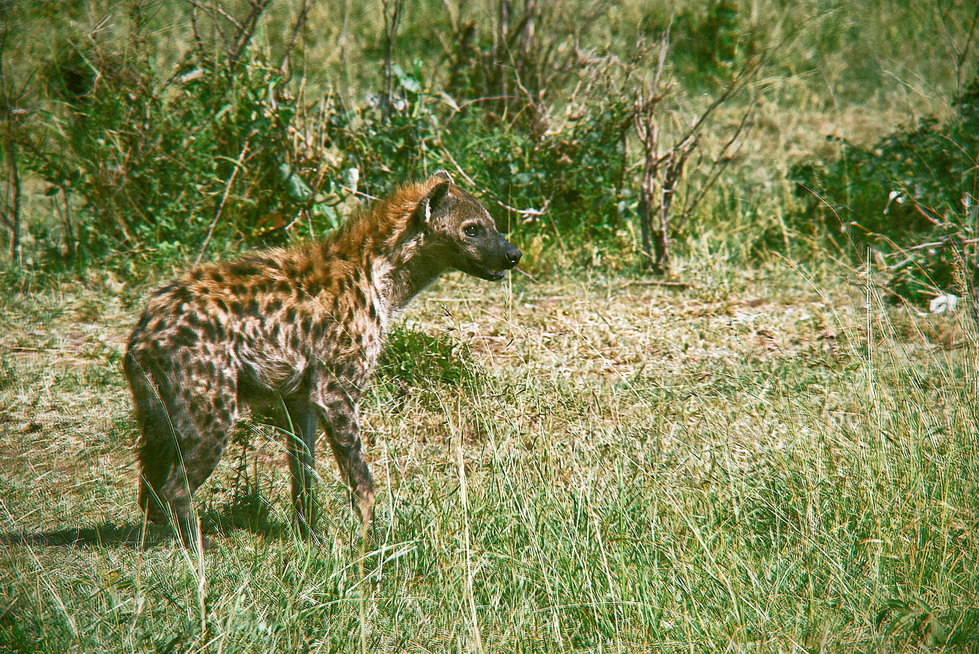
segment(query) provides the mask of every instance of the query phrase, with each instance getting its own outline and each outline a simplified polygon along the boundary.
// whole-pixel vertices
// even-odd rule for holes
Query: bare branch
[[[709,191],[719,179],[721,174],[728,166],[733,159],[727,154],[743,133],[757,107],[753,100],[742,116],[738,126],[713,160],[707,174],[705,182],[701,184],[692,200],[685,202],[677,221],[675,227],[680,228],[686,221]]]
[[[382,114],[386,117],[390,114],[394,84],[393,63],[395,44],[402,14],[404,0],[382,0],[384,24],[385,48],[385,56],[383,66],[383,87],[381,101]]]
[[[286,46],[279,68],[280,73],[286,78],[289,73],[289,65],[291,55],[297,44],[306,24],[311,6],[311,0],[303,0],[300,10],[290,36],[290,39]]]
[[[228,69],[232,71],[237,68],[238,63],[244,51],[250,43],[261,17],[271,0],[252,0],[250,3],[250,10],[244,21],[238,29],[234,42],[234,47],[231,52],[229,59],[230,59]]]
[[[242,167],[250,145],[251,134],[245,141],[238,158],[234,165],[232,172],[226,184],[225,189],[218,207],[217,208],[208,229],[207,235],[195,260],[194,265],[198,264],[204,255],[222,214],[235,180]]]

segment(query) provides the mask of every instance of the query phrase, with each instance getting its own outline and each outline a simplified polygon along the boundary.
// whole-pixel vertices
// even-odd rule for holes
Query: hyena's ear
[[[451,183],[453,182],[451,175],[447,171],[443,169],[439,169],[434,172],[430,178],[430,182],[437,179]]]
[[[434,186],[419,202],[414,213],[415,218],[421,225],[427,225],[438,208],[445,200],[448,195],[449,187],[451,182],[447,181],[442,181]]]

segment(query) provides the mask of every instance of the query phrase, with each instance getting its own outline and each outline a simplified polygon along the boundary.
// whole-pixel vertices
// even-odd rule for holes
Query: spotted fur
[[[287,432],[293,501],[300,530],[307,535],[315,517],[312,494],[315,443],[321,425],[365,526],[373,519],[374,484],[363,454],[356,407],[383,345],[388,324],[417,293],[448,269],[457,269],[487,280],[497,280],[520,260],[520,252],[499,233],[484,206],[454,185],[442,170],[425,182],[406,186],[352,218],[329,239],[294,248],[260,251],[235,261],[198,266],[154,293],[130,337],[124,364],[141,430],[137,448],[140,476],[139,506],[153,523],[174,519],[183,538],[197,533],[191,510],[192,495],[215,469],[244,405],[271,405],[283,408],[282,429]]]

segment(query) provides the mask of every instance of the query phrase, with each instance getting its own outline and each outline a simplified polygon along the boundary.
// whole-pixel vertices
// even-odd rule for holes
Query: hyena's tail
[[[136,450],[140,473],[138,505],[151,522],[166,523],[166,499],[161,495],[165,482],[178,461],[178,445],[181,440],[181,431],[178,427],[180,413],[171,384],[159,366],[142,363],[128,353],[123,366],[133,395],[135,411],[141,432],[136,444]]]

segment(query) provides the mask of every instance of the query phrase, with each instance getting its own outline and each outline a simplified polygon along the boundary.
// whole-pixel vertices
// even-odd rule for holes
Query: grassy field
[[[285,448],[259,421],[244,432],[197,499],[215,546],[199,558],[166,541],[141,547],[131,442],[136,432],[119,363],[124,339],[144,292],[103,276],[5,296],[0,313],[0,526],[0,651],[370,651],[374,652],[921,651],[944,644],[966,652],[977,645],[979,578],[976,328],[965,313],[926,316],[886,306],[846,272],[826,268],[816,277],[784,260],[746,271],[692,261],[681,263],[689,288],[668,288],[626,278],[534,279],[519,275],[502,287],[450,276],[411,308],[362,411],[369,453],[380,490],[376,542],[364,547],[332,462],[321,457],[322,544],[301,543],[290,530]]]
[[[109,201],[116,196],[111,137],[129,133],[92,109],[90,157],[71,150],[85,122],[51,92],[54,64],[72,49],[98,45],[108,57],[92,79],[110,86],[115,55],[134,47],[161,79],[175,79],[195,28],[190,3],[105,0],[38,1],[0,4],[0,146],[31,156],[34,146],[55,144],[52,160],[72,168],[53,183],[38,163],[23,167],[23,259],[0,264],[0,652],[872,652],[979,651],[979,319],[973,299],[941,315],[882,296],[879,261],[855,262],[851,253],[806,229],[790,171],[800,163],[839,156],[841,138],[865,148],[926,116],[950,117],[955,95],[976,73],[974,3],[964,0],[944,3],[751,0],[699,2],[553,0],[537,33],[586,59],[628,58],[640,37],[652,44],[672,25],[676,107],[663,113],[664,130],[680,130],[710,102],[721,80],[763,49],[771,56],[748,93],[720,108],[690,175],[701,178],[750,105],[754,111],[723,175],[676,234],[671,287],[642,273],[636,207],[641,156],[634,134],[622,150],[624,192],[605,213],[581,201],[579,230],[565,231],[487,202],[525,254],[520,270],[500,286],[450,274],[415,302],[397,328],[360,414],[379,495],[374,540],[364,543],[329,452],[319,453],[320,543],[310,545],[293,534],[284,442],[258,415],[239,432],[216,473],[198,493],[196,508],[214,547],[199,555],[142,528],[136,505],[135,425],[121,364],[124,342],[149,292],[204,249],[200,242],[133,241],[70,262],[70,222],[91,219],[106,207],[72,186],[106,172]],[[329,94],[361,106],[382,80],[385,2],[312,3],[291,78],[310,103]],[[415,59],[433,93],[447,83],[470,21],[484,51],[492,39],[501,2],[407,1],[393,58],[408,71]],[[217,171],[181,188],[170,214],[178,234],[223,216],[201,199],[250,205],[264,180],[230,193],[235,175]],[[273,2],[248,51],[254,61],[276,60],[304,3]],[[556,135],[568,131],[590,64],[547,90],[549,124]],[[574,172],[564,161],[542,172],[530,150],[510,173],[540,172],[541,193],[525,195],[521,210],[546,206],[548,184]],[[231,256],[242,240],[212,242],[205,258]],[[450,134],[443,106],[420,135]],[[291,242],[328,228],[309,219],[282,241]],[[134,103],[125,77],[120,107],[153,107],[147,95]],[[481,155],[497,141],[464,142],[459,148]],[[727,38],[737,45],[727,60],[710,49]],[[355,160],[366,186],[380,168]],[[526,128],[488,118],[503,136]],[[431,149],[422,164],[452,167]],[[170,156],[165,147],[145,156],[145,165]],[[126,33],[137,19],[146,21],[138,39]],[[221,2],[241,16],[251,3]],[[214,152],[202,149],[199,164],[208,169]],[[16,141],[18,120],[32,137]],[[731,25],[715,23],[736,8]]]

